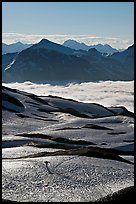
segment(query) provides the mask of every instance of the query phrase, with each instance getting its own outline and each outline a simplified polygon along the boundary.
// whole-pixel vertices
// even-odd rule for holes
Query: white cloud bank
[[[130,39],[126,39],[107,37],[101,37],[89,35],[61,35],[57,34],[51,35],[37,35],[33,34],[29,35],[28,34],[10,33],[2,33],[2,42],[9,44],[14,43],[20,41],[23,43],[36,43],[40,41],[41,39],[46,38],[54,42],[62,44],[65,41],[69,39],[72,39],[81,42],[83,42],[88,45],[94,45],[99,43],[104,44],[108,44],[112,46],[113,48],[122,49],[122,48],[125,49],[127,48],[134,43],[134,40]]]
[[[65,85],[67,86],[61,85],[41,84],[35,84],[30,82],[18,83],[11,83],[7,84],[3,83],[3,85],[21,90],[26,91],[33,94],[45,96],[50,95],[58,96],[66,98],[74,99],[78,101],[85,102],[94,103],[98,103],[105,106],[109,107],[110,106],[124,106],[129,110],[133,112],[134,112],[134,81],[114,81],[116,82],[110,81],[105,81],[103,82],[96,83],[92,82],[84,82],[79,84],[77,83],[72,83]]]

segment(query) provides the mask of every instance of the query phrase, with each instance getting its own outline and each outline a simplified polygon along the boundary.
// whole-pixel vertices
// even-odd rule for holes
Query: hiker
[[[45,161],[46,166],[47,168],[48,163],[51,163],[49,161]]]

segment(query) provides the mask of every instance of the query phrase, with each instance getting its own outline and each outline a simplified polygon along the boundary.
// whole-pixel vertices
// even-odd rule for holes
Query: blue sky
[[[134,2],[2,2],[2,24],[3,40],[8,42],[8,35],[9,37],[9,41],[11,41],[13,36],[15,42],[20,36],[25,36],[25,42],[26,40],[26,36],[28,36],[30,42],[29,36],[38,36],[43,35],[60,36],[58,35],[73,36],[82,35],[95,37],[100,40],[100,38],[108,39],[119,39],[124,41],[122,42],[128,41],[130,44],[134,39]],[[13,33],[16,34],[17,39],[15,39],[15,35]],[[12,33],[10,37],[9,35]],[[6,36],[4,39],[4,35]]]

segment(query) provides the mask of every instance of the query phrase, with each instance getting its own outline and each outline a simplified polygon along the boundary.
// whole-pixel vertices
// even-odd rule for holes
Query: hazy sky
[[[98,41],[104,43],[111,41],[112,46],[116,43],[120,48],[122,42],[122,47],[126,46],[134,41],[134,2],[2,2],[2,35],[4,43],[9,43],[18,41],[18,40],[29,43],[34,43],[40,40],[44,36],[48,36],[49,39],[55,39],[55,41],[61,42],[65,39],[70,38],[73,36],[78,40],[83,41],[88,44],[96,44]]]

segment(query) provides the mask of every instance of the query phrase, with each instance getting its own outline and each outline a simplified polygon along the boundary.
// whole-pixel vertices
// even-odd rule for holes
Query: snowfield
[[[16,161],[12,160],[4,160],[3,165],[3,198],[12,200],[16,200],[20,202],[49,202],[83,202],[94,201],[106,195],[114,192],[133,184],[133,165],[121,163],[121,162],[107,160],[105,159],[92,158],[80,156],[56,156],[54,157],[46,157],[34,159],[17,159]],[[50,161],[49,167],[46,167],[45,161]]]
[[[112,197],[114,193],[119,191],[128,187],[134,186],[134,113],[129,111],[125,106],[110,106],[108,107],[98,103],[77,101],[74,99],[63,98],[62,96],[41,95],[37,95],[16,89],[12,89],[4,86],[2,88],[3,99],[2,108],[2,199],[7,200],[21,202],[94,202],[109,195]]]

